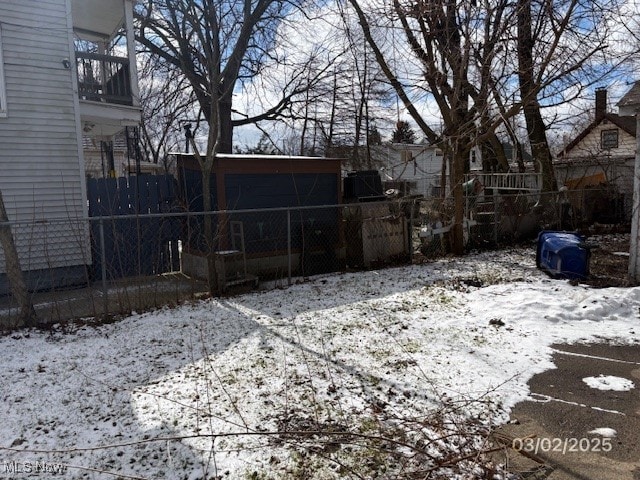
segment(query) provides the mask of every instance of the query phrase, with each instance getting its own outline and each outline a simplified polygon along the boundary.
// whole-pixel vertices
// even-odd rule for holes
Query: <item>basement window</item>
[[[604,150],[608,150],[618,148],[618,129],[610,129],[606,130],[601,130],[601,148]]]
[[[4,75],[4,63],[2,50],[2,28],[0,24],[0,117],[7,117],[6,99],[6,95]]]

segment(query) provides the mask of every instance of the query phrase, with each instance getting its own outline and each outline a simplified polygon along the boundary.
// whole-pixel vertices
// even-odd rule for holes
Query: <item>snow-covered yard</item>
[[[535,269],[533,251],[516,248],[388,270],[325,276],[287,289],[254,293],[222,300],[210,300],[126,318],[114,324],[44,332],[20,332],[0,339],[3,369],[0,474],[23,478],[15,470],[40,462],[50,466],[65,465],[63,478],[218,478],[331,478],[360,477],[409,478],[408,473],[457,459],[480,447],[485,431],[508,419],[509,407],[528,396],[527,379],[551,367],[552,343],[609,339],[632,343],[638,340],[640,289],[596,289],[551,279]],[[470,463],[442,471],[443,478],[479,470]]]

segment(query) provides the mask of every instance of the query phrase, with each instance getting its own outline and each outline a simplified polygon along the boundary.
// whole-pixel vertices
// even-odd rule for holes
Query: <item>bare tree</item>
[[[35,326],[36,322],[36,314],[28,292],[23,273],[21,269],[18,255],[2,195],[0,191],[0,245],[3,251],[5,260],[6,274],[10,284],[13,297],[19,306],[18,324],[8,325],[4,323],[0,324],[0,327],[6,328],[25,327]]]
[[[546,127],[538,102],[536,84],[534,79],[535,75],[534,50],[535,42],[532,31],[531,0],[519,0],[518,5],[517,41],[518,61],[518,74],[521,96],[526,99],[523,103],[524,114],[533,157],[539,162],[543,177],[542,191],[553,191],[557,189],[551,154],[546,135]]]
[[[623,2],[617,0],[584,2],[580,0],[517,0],[517,52],[518,80],[524,116],[532,154],[543,175],[543,190],[552,191],[557,189],[547,131],[555,119],[542,115],[542,110],[552,108],[575,100],[590,87],[611,78],[626,60],[629,54],[611,45],[611,40],[617,28],[610,19],[619,18],[619,10]]]
[[[393,1],[393,12],[386,12],[399,22],[410,52],[423,78],[413,81],[419,92],[427,93],[438,105],[444,129],[440,136],[428,124],[416,106],[417,96],[412,97],[399,72],[393,70],[381,47],[375,40],[369,19],[358,0],[349,0],[357,14],[364,33],[383,71],[407,110],[429,141],[440,144],[450,161],[454,197],[453,248],[456,253],[462,253],[464,247],[462,226],[464,207],[462,184],[472,146],[484,138],[479,138],[476,121],[486,111],[490,90],[480,74],[473,78],[475,62],[475,45],[483,45],[487,49],[495,50],[495,39],[501,40],[501,34],[509,24],[504,2],[498,2],[502,7],[485,8],[473,2],[465,2],[462,6],[454,0],[439,1],[421,0],[414,2]],[[496,127],[503,121],[499,118],[485,125],[485,136],[493,135]],[[506,113],[510,115],[518,111],[516,106]]]
[[[139,71],[142,113],[141,132],[141,140],[142,146],[148,159],[154,163],[163,165],[167,173],[169,170],[169,151],[180,150],[180,146],[185,139],[182,129],[184,122],[189,121],[193,116],[194,98],[186,80],[180,72],[164,65],[162,60],[155,56],[142,53],[143,61]]]
[[[159,57],[182,74],[192,90],[208,129],[206,150],[201,152],[192,138],[192,144],[202,175],[203,207],[205,211],[212,211],[211,178],[217,153],[232,153],[233,126],[247,124],[274,118],[289,105],[293,98],[308,89],[305,75],[301,72],[290,77],[283,88],[281,98],[260,114],[233,119],[233,96],[237,87],[259,75],[268,63],[282,61],[275,48],[279,25],[296,6],[291,2],[283,0],[182,0],[147,0],[137,8],[136,17],[138,22],[137,39],[150,53]],[[208,247],[208,277],[211,293],[218,293],[214,257],[215,245],[212,218],[207,215],[204,220],[204,234]],[[224,222],[219,222],[219,228],[224,228]],[[224,238],[224,230],[219,235]]]
[[[590,86],[608,77],[624,59],[607,50],[607,38],[612,28],[612,19],[621,1],[539,0],[482,0],[467,2],[448,0],[393,0],[390,6],[374,7],[368,2],[366,12],[360,0],[348,0],[357,14],[364,34],[382,70],[408,112],[431,143],[440,142],[450,161],[455,208],[453,227],[454,252],[462,251],[462,182],[470,150],[475,144],[495,156],[500,169],[509,168],[498,133],[517,140],[512,120],[523,113],[532,153],[544,176],[544,190],[556,190],[551,154],[545,133],[554,120],[543,113],[577,98]],[[428,125],[418,105],[427,98],[436,103],[442,120],[443,130],[439,135]],[[379,40],[381,31],[398,31],[398,23],[407,43],[399,46],[396,38],[391,46]],[[519,165],[523,166],[520,142],[513,141],[519,152]],[[401,56],[400,69],[396,56]]]

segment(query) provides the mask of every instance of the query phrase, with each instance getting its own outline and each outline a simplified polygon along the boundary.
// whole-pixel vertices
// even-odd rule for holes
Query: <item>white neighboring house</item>
[[[0,6],[0,184],[9,218],[12,222],[21,264],[31,288],[45,288],[77,282],[85,278],[85,265],[91,262],[87,224],[72,221],[87,218],[87,204],[83,136],[109,140],[126,126],[139,124],[140,114],[133,30],[133,0],[1,0]],[[3,257],[0,251],[0,293],[7,291]]]
[[[392,143],[371,147],[372,155],[375,159],[375,163],[382,165],[379,169],[382,181],[392,185],[396,184],[401,185],[404,181],[410,190],[406,194],[419,194],[427,197],[440,196],[444,161],[443,151],[434,145],[426,144],[406,144]],[[482,164],[479,149],[475,146],[470,153],[469,163],[471,172],[482,171]],[[450,172],[446,169],[446,189],[450,188]]]
[[[425,196],[437,196],[441,186],[441,177],[444,159],[442,150],[433,145],[417,144],[402,144],[394,143],[371,147],[372,155],[380,166],[379,170],[383,182],[400,185],[404,181],[408,189],[407,194],[421,194]]]
[[[624,116],[607,112],[607,91],[599,88],[596,92],[595,111],[595,119],[565,147],[554,163],[558,184],[573,189],[580,189],[601,184],[608,184],[615,187],[618,192],[624,196],[625,214],[630,215],[633,189],[633,174],[636,146],[636,122],[634,116]]]

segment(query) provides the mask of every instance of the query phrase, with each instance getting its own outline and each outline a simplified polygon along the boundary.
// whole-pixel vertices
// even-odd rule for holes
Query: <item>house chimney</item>
[[[595,114],[596,120],[602,119],[607,112],[607,89],[603,87],[596,89],[595,94]]]

